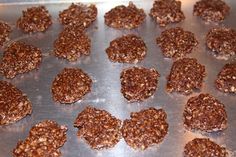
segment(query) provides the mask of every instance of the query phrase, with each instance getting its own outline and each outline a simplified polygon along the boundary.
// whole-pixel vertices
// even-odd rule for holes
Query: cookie
[[[160,77],[158,71],[153,68],[150,69],[142,67],[130,67],[132,68],[124,69],[121,73],[120,77],[121,83],[121,92],[126,99],[130,102],[142,101],[152,96],[153,95],[157,88],[158,81],[158,77]]]
[[[178,23],[184,20],[185,18],[184,14],[181,9],[181,1],[175,0],[155,0],[153,4],[153,6],[150,11],[150,13],[149,15],[158,23],[160,27],[164,27],[169,24],[172,23]]]
[[[31,114],[32,110],[32,105],[28,98],[27,97],[23,92],[13,85],[12,84],[5,81],[0,81],[0,125],[7,125],[13,123],[20,120],[26,116]]]
[[[0,65],[0,73],[1,73],[7,78],[14,78],[16,75],[26,73],[39,68],[40,65],[42,60],[42,53],[40,49],[34,46],[26,44],[26,43],[18,41],[11,43],[4,51],[2,59]]]
[[[71,62],[76,61],[83,55],[87,56],[90,54],[91,46],[91,41],[89,37],[87,36],[85,32],[80,29],[80,26],[74,25],[67,27],[60,33],[58,37],[54,42],[54,54],[56,57],[66,59]]]
[[[55,121],[47,120],[45,120],[33,126],[28,137],[23,141],[18,142],[16,147],[13,151],[13,156],[16,157],[21,157],[25,156],[30,157],[57,157],[61,156],[61,153],[59,149],[66,141],[66,135],[67,127],[62,125],[57,124]]]
[[[6,23],[2,21],[0,21],[0,47],[3,46],[4,42],[7,42],[5,41],[9,40],[9,36],[12,31],[11,27]]]
[[[107,26],[119,29],[132,29],[136,28],[142,24],[144,22],[146,15],[143,9],[139,9],[131,2],[130,1],[128,6],[120,5],[113,8],[105,14],[104,19],[105,17],[105,23]]]
[[[201,0],[195,3],[193,10],[193,14],[196,16],[198,16],[202,19],[207,22],[222,22],[229,14],[230,8],[224,1],[220,0]]]
[[[200,94],[200,95],[193,97],[190,98],[185,106],[183,115],[184,121],[184,125],[187,129],[192,130],[198,130],[208,132],[218,131],[223,130],[227,128],[227,116],[224,104],[223,104],[218,100],[211,95],[209,94]]]
[[[78,127],[78,137],[84,138],[91,148],[96,149],[102,149],[114,147],[119,141],[121,138],[121,134],[120,129],[121,125],[121,121],[113,116],[111,114],[104,110],[97,109],[93,107],[86,107],[82,112],[78,114],[78,116],[75,121],[74,124],[75,127]]]
[[[223,92],[228,93],[236,93],[236,63],[228,63],[230,64],[226,64],[222,69],[217,76],[217,78],[215,82],[215,85],[217,89]]]
[[[53,82],[51,87],[53,98],[55,102],[66,103],[73,103],[77,101],[82,99],[85,95],[91,91],[92,81],[89,76],[89,75],[84,72],[81,69],[77,68],[64,68],[56,77]]]
[[[127,34],[129,35],[124,35],[121,37],[119,37],[110,42],[110,46],[106,49],[106,52],[110,61],[114,62],[125,63],[135,63],[139,62],[144,59],[145,56],[147,52],[147,48],[146,45],[142,39],[142,38],[133,34]]]
[[[198,42],[192,32],[186,31],[179,27],[175,27],[177,28],[171,28],[164,31],[161,34],[156,40],[157,43],[160,47],[162,52],[165,57],[177,59],[185,57],[186,55],[191,53],[194,47],[195,48],[198,44]]]
[[[220,146],[214,142],[207,138],[196,138],[186,144],[184,148],[184,157],[227,157],[228,155],[227,151],[225,147]]]
[[[162,142],[164,138],[167,134],[168,130],[167,115],[163,109],[147,108],[149,109],[145,109],[138,112],[132,112],[130,118],[131,116],[131,119],[127,119],[123,122],[122,131],[122,135],[128,145],[135,149],[139,149],[143,150],[155,144]]]
[[[51,16],[48,11],[44,6],[37,6],[39,7],[34,7],[28,8],[22,12],[23,15],[17,21],[17,27],[21,29],[23,31],[27,33],[38,32],[43,32],[47,30],[52,24],[52,21]]]
[[[76,25],[81,27],[81,29],[83,29],[89,27],[92,23],[92,22],[96,20],[97,16],[97,10],[96,6],[92,4],[88,5],[87,5],[80,3],[75,3],[77,4],[72,3],[68,8],[59,13],[59,21],[64,25]]]
[[[197,89],[200,90],[202,86],[204,77],[206,76],[205,68],[206,67],[197,62],[197,59],[191,58],[183,58],[174,62],[171,69],[169,76],[167,78],[167,84],[166,88],[167,92],[178,92],[182,94],[187,95],[191,94],[193,91]]]
[[[219,59],[230,59],[228,58],[236,54],[236,32],[234,29],[228,28],[212,28],[208,33],[206,37],[206,44],[209,49],[214,52],[214,55]]]

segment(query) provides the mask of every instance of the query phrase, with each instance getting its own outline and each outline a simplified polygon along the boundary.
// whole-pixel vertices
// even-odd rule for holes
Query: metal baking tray
[[[205,45],[205,36],[209,29],[216,26],[215,24],[206,24],[199,18],[192,15],[193,6],[196,0],[182,0],[182,8],[187,19],[180,23],[168,25],[166,28],[179,26],[194,33],[199,41],[199,45],[189,57],[196,57],[200,63],[206,65],[207,76],[201,91],[209,93],[213,95],[225,104],[228,116],[228,127],[225,131],[209,134],[202,134],[194,132],[186,131],[183,126],[182,115],[184,106],[189,97],[200,94],[196,93],[189,96],[184,96],[176,94],[169,94],[165,91],[166,81],[166,77],[169,73],[173,60],[164,58],[159,48],[156,44],[155,39],[164,29],[159,27],[148,15],[153,2],[152,0],[139,0],[133,1],[137,6],[143,8],[147,15],[145,22],[139,28],[132,30],[119,30],[107,27],[104,23],[104,14],[115,6],[123,4],[127,5],[129,1],[90,1],[84,3],[96,3],[98,10],[98,15],[97,19],[87,31],[92,41],[91,55],[87,57],[82,57],[76,62],[70,63],[65,60],[58,59],[51,54],[53,42],[62,28],[58,21],[58,13],[69,6],[72,2],[54,1],[17,1],[3,1],[0,5],[0,19],[9,23],[14,29],[10,37],[13,41],[20,40],[39,47],[43,52],[43,60],[40,69],[27,74],[19,75],[15,78],[11,80],[7,80],[15,85],[25,93],[26,93],[33,105],[33,111],[32,115],[25,118],[14,124],[0,127],[0,157],[8,157],[12,156],[12,151],[19,139],[24,140],[27,136],[31,127],[40,121],[46,119],[56,120],[59,124],[64,124],[68,126],[67,141],[61,150],[64,157],[77,157],[81,156],[86,157],[139,157],[143,156],[148,157],[182,157],[184,145],[189,141],[196,137],[208,137],[220,144],[226,146],[231,152],[231,156],[236,156],[236,95],[230,94],[225,94],[215,89],[214,82],[219,71],[226,63],[235,61],[235,57],[228,60],[218,60],[208,51]],[[90,149],[84,140],[77,138],[77,128],[73,128],[73,123],[78,113],[82,111],[88,104],[95,107],[106,110],[116,117],[122,120],[129,118],[130,113],[149,107],[163,108],[167,112],[169,127],[169,131],[163,142],[144,151],[134,150],[127,145],[123,139],[113,148],[99,151]],[[115,38],[127,33],[134,33],[141,36],[147,44],[148,50],[146,58],[135,66],[155,67],[161,75],[159,80],[158,89],[152,98],[140,103],[128,103],[124,98],[120,92],[120,72],[125,68],[133,66],[135,64],[125,64],[113,63],[109,61],[105,51],[109,44],[109,42]],[[53,78],[65,67],[80,67],[92,77],[93,82],[92,92],[86,95],[82,101],[70,105],[56,104],[52,99],[50,89]],[[53,25],[44,33],[38,33],[29,35],[23,33],[15,27],[16,20],[22,15],[22,10],[41,4],[45,5],[52,15],[53,21]],[[230,15],[221,25],[236,28],[236,0],[225,0],[231,7]],[[1,75],[0,79],[5,80]]]

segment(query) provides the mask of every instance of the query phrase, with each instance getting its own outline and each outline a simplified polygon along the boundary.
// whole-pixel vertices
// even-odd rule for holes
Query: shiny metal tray
[[[182,0],[182,8],[187,19],[178,24],[170,25],[166,28],[180,26],[187,30],[194,32],[200,43],[190,57],[196,57],[200,62],[206,66],[207,76],[201,92],[208,92],[213,95],[225,104],[228,115],[228,128],[224,132],[203,135],[187,131],[183,128],[182,115],[184,106],[188,98],[200,93],[195,93],[189,96],[184,96],[176,94],[169,94],[165,92],[166,78],[170,70],[172,63],[172,59],[165,59],[161,53],[159,48],[156,44],[155,39],[163,30],[147,15],[145,23],[137,29],[133,30],[118,30],[107,27],[104,23],[104,13],[117,5],[124,4],[128,4],[128,1],[118,1],[95,2],[98,9],[98,18],[91,27],[87,31],[92,41],[92,48],[90,56],[80,58],[78,62],[72,63],[58,59],[51,54],[53,42],[62,28],[58,21],[58,12],[68,7],[70,3],[62,3],[59,1],[48,1],[39,2],[48,8],[53,18],[54,23],[46,33],[40,33],[29,35],[23,33],[15,28],[15,24],[23,9],[32,6],[39,5],[35,1],[28,3],[19,0],[17,3],[2,3],[0,6],[0,19],[6,21],[15,29],[11,35],[11,40],[21,40],[39,47],[42,49],[44,56],[40,69],[23,75],[19,75],[15,78],[9,81],[27,94],[33,105],[33,114],[16,123],[8,126],[0,126],[0,157],[9,157],[18,140],[26,138],[32,125],[33,125],[44,119],[51,119],[68,126],[67,141],[61,150],[64,157],[133,157],[139,157],[143,156],[148,157],[179,157],[183,156],[183,148],[186,143],[196,137],[202,136],[211,138],[218,143],[225,146],[232,152],[232,156],[236,156],[235,152],[236,150],[236,95],[225,94],[218,91],[214,88],[214,81],[218,73],[224,64],[235,60],[218,60],[211,55],[207,50],[205,44],[205,36],[208,30],[217,25],[211,24],[206,24],[197,17],[192,15],[192,9],[196,0]],[[122,139],[114,148],[98,151],[90,149],[86,142],[76,137],[77,129],[73,127],[73,123],[78,113],[82,111],[88,104],[107,111],[121,120],[128,118],[131,112],[150,107],[162,108],[168,113],[169,132],[165,139],[160,145],[152,147],[144,151],[139,151],[131,149]],[[117,37],[131,32],[140,35],[145,41],[148,48],[148,52],[146,58],[136,66],[155,67],[161,75],[159,80],[158,89],[153,97],[141,103],[129,103],[125,100],[120,92],[120,82],[119,77],[122,69],[133,66],[132,64],[116,64],[109,61],[106,55],[105,50],[111,40]],[[57,104],[53,102],[50,91],[52,80],[64,67],[79,67],[86,71],[93,79],[93,83],[92,92],[81,101],[71,105]],[[222,24],[236,29],[236,0],[228,0],[227,2],[231,7],[231,11],[230,15]],[[150,11],[153,1],[149,0],[138,1],[133,2],[138,6],[145,9],[146,15]],[[1,75],[0,79],[5,79]]]

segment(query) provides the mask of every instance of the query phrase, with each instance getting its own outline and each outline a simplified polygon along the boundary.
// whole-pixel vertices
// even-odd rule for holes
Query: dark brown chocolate
[[[120,129],[121,125],[121,121],[113,116],[109,113],[107,111],[98,109],[91,107],[86,107],[82,112],[78,114],[78,116],[75,121],[74,124],[75,127],[78,127],[78,137],[83,137],[90,146],[94,149],[102,149],[114,147],[119,141],[121,138],[121,134]]]
[[[138,112],[132,112],[130,117],[132,119],[128,119],[123,122],[122,130],[122,134],[125,140],[128,145],[135,149],[139,149],[143,150],[155,144],[162,142],[168,131],[168,125],[167,121],[166,123],[167,115],[163,109],[160,109],[151,108],[143,110],[142,110]]]
[[[197,62],[197,59],[191,58],[185,58],[177,60],[173,64],[169,75],[167,78],[167,85],[166,90],[169,92],[177,92],[187,95],[191,94],[194,90],[199,89],[201,89],[203,82],[204,77],[206,76],[205,67]]]
[[[23,92],[13,85],[12,84],[5,81],[0,81],[0,125],[7,125],[15,122],[18,121],[26,116],[31,114],[32,110],[32,105],[28,98],[27,97]]]
[[[84,72],[81,69],[77,68],[65,68],[57,75],[52,84],[52,93],[54,101],[62,103],[73,103],[77,101],[82,99],[85,95],[91,91],[92,81],[89,76],[89,75]]]
[[[184,20],[186,18],[181,10],[181,1],[177,0],[155,0],[149,14],[161,27],[165,27],[167,25],[171,23],[178,23]]]
[[[228,156],[228,152],[227,152],[226,148],[219,145],[207,138],[196,138],[186,144],[184,148],[184,157],[226,157]]]
[[[105,14],[104,19],[105,17],[105,24],[110,27],[121,29],[132,29],[136,28],[144,22],[146,15],[143,9],[140,9],[135,6],[132,2],[129,2],[129,4],[127,7],[123,5],[121,5],[117,6],[106,13]]]
[[[110,42],[110,46],[106,49],[106,54],[107,52],[108,57],[112,62],[127,63],[135,63],[139,62],[144,59],[145,56],[147,51],[147,48],[143,40],[139,37],[133,34],[129,34],[121,37],[117,38]]]
[[[211,95],[209,94],[200,94],[200,95],[193,97],[190,98],[185,106],[184,112],[183,115],[184,121],[184,125],[187,129],[192,130],[198,130],[208,132],[218,131],[223,130],[227,128],[227,116],[226,112],[225,107],[222,103]]]
[[[142,101],[152,96],[156,90],[157,88],[159,74],[158,71],[153,68],[150,69],[142,67],[131,67],[133,68],[124,69],[121,73],[120,77],[121,83],[121,92],[123,95],[129,102]]]
[[[197,46],[198,42],[194,36],[194,35],[192,32],[186,31],[179,27],[175,27],[177,28],[171,28],[164,31],[161,34],[156,40],[157,43],[160,47],[164,56],[170,58],[178,59],[181,58],[185,57],[188,54],[192,52],[193,48]]]

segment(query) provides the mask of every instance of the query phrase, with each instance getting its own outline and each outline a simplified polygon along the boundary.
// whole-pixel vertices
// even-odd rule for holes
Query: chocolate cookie
[[[216,57],[220,58],[218,59],[224,58],[222,59],[227,59],[231,56],[235,55],[236,53],[236,32],[234,29],[228,28],[212,28],[208,33],[206,37],[206,43],[208,48],[215,53]]]
[[[107,111],[98,109],[91,107],[87,107],[80,113],[79,113],[74,123],[74,126],[79,128],[78,133],[78,137],[83,137],[91,147],[91,148],[96,149],[101,149],[114,147],[119,141],[121,138],[120,128],[121,126],[121,121],[113,116],[109,113]]]
[[[136,63],[144,59],[145,56],[147,51],[147,48],[143,40],[139,37],[133,34],[129,34],[118,38],[110,42],[110,46],[106,49],[106,54],[107,52],[108,57],[112,62],[127,63]]]
[[[66,140],[66,135],[67,127],[62,125],[57,124],[55,121],[47,120],[46,120],[37,124],[30,130],[30,134],[29,135],[24,141],[20,141],[18,142],[16,147],[13,151],[13,156],[16,157],[44,157],[57,157],[61,156],[61,153],[59,149],[65,142]]]
[[[21,29],[22,30],[27,33],[36,32],[42,32],[46,31],[49,27],[50,26],[52,25],[52,21],[51,16],[48,11],[44,6],[37,6],[39,7],[34,7],[28,8],[22,12],[23,14],[23,16],[18,19],[17,22],[17,27]]]
[[[72,25],[72,26],[67,27],[60,33],[58,37],[54,42],[54,53],[56,57],[67,59],[67,60],[72,62],[75,61],[83,55],[87,55],[86,56],[90,54],[91,45],[91,41],[84,31],[83,33],[83,31],[79,28],[81,27],[76,25],[77,26]]]
[[[81,26],[82,29],[89,27],[92,22],[96,20],[97,14],[97,10],[96,6],[92,4],[90,5],[86,5],[81,3],[77,3],[77,4],[72,3],[68,8],[59,13],[59,21],[64,25],[74,25]]]
[[[9,40],[9,36],[12,31],[11,27],[6,23],[2,21],[0,21],[0,47],[3,46],[4,42],[7,42],[5,41]]]
[[[5,81],[0,81],[0,125],[7,125],[15,122],[18,121],[26,116],[31,114],[32,110],[32,105],[28,98],[27,97],[23,92],[13,85],[12,84]]]
[[[164,110],[162,109],[149,108],[149,109],[142,110],[138,112],[135,112],[131,113],[131,118],[129,121],[128,119],[123,122],[122,130],[122,134],[125,140],[128,145],[135,149],[141,149],[143,150],[155,144],[162,142],[168,131],[168,123],[166,122],[167,116]]]
[[[184,157],[227,157],[228,155],[226,148],[220,146],[214,142],[207,138],[196,138],[186,144],[184,148]]]
[[[209,132],[218,131],[223,130],[227,128],[227,116],[226,112],[225,107],[221,102],[209,94],[200,94],[200,95],[193,97],[190,98],[185,106],[184,112],[183,115],[184,121],[184,125],[187,129],[192,130],[197,130]]]
[[[121,84],[121,92],[123,95],[129,102],[142,101],[148,98],[153,95],[157,88],[159,74],[158,71],[153,68],[149,69],[142,67],[131,67],[133,68],[129,68],[122,71],[120,76]]]
[[[161,34],[156,40],[157,43],[160,47],[164,56],[166,57],[178,59],[178,58],[182,58],[188,54],[192,52],[193,48],[197,46],[198,42],[194,36],[194,35],[192,32],[186,31],[179,27],[175,27],[177,28],[171,28],[164,31]]]
[[[215,82],[215,85],[217,89],[223,92],[228,93],[236,93],[236,63],[232,63],[230,64],[226,64],[223,68],[219,73]]]
[[[220,0],[201,0],[195,3],[193,10],[193,14],[196,16],[199,16],[201,18],[205,21],[208,22],[212,21],[213,22],[219,22],[223,21],[226,17],[228,15],[229,15],[230,8],[224,1]]]
[[[52,88],[51,88],[54,101],[62,103],[73,103],[77,101],[82,99],[84,96],[85,95],[91,91],[92,81],[88,75],[80,69],[78,68],[65,68],[64,70],[57,75],[52,84]]]
[[[195,89],[200,89],[202,86],[204,77],[206,76],[205,67],[197,62],[197,59],[191,58],[184,58],[178,60],[173,63],[169,76],[167,78],[167,85],[166,90],[169,92],[177,92],[187,95],[191,94]]]
[[[17,41],[18,42],[14,42],[7,47],[4,51],[4,52],[1,63],[0,64],[0,73],[1,73],[7,78],[13,78],[18,74],[26,73],[35,69],[38,69],[42,59],[42,53],[40,49],[31,45],[27,45],[27,44],[23,42]]]
[[[132,2],[129,2],[129,4],[127,7],[123,5],[121,5],[117,6],[106,13],[105,14],[104,19],[105,17],[105,24],[110,27],[121,29],[132,29],[136,28],[144,22],[146,15],[143,9],[140,9],[135,6]]]
[[[167,25],[171,23],[177,23],[182,21],[186,18],[181,10],[181,1],[175,0],[155,0],[153,4],[153,6],[150,11],[150,15],[161,27],[165,27]]]

